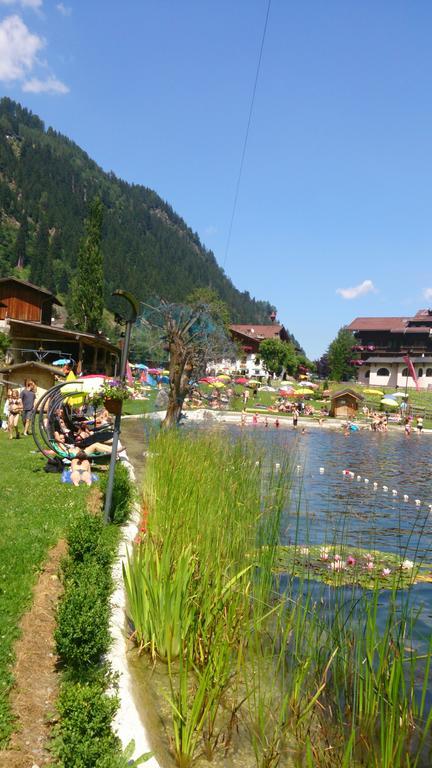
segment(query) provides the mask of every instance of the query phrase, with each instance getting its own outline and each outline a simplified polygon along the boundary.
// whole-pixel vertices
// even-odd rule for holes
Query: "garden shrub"
[[[123,462],[119,461],[115,466],[114,482],[113,489],[111,509],[111,521],[117,524],[122,524],[127,520],[130,514],[134,497],[134,487],[129,475],[127,468]],[[101,489],[105,499],[108,476],[106,473],[101,480]]]
[[[112,555],[111,546],[104,534],[104,526],[101,517],[91,515],[87,512],[84,512],[72,522],[69,528],[68,535],[68,548],[69,556],[74,563],[81,563],[91,557],[104,566],[108,566],[112,559]]]
[[[56,649],[64,664],[78,673],[99,662],[102,654],[106,652],[110,642],[109,627],[109,606],[108,602],[110,583],[110,572],[98,563],[91,561],[77,565],[73,571],[69,571],[65,586],[65,591],[57,613],[57,626],[55,633]]]
[[[115,757],[120,751],[120,742],[111,729],[111,724],[119,703],[115,696],[108,696],[104,690],[110,682],[105,678],[102,684],[98,681],[89,683],[75,682],[67,682],[63,683],[57,705],[60,721],[57,727],[53,750],[62,768],[108,768],[114,765]]]
[[[69,553],[62,563],[64,591],[57,613],[57,626],[55,632],[56,648],[66,672],[58,703],[59,722],[52,750],[58,759],[60,768],[122,768],[134,764],[122,750],[120,742],[110,728],[118,705],[117,697],[106,694],[107,687],[115,688],[115,682],[109,674],[109,668],[102,661],[111,641],[109,630],[109,596],[112,588],[111,567],[118,539],[118,530],[115,525],[105,526],[100,517],[84,513],[70,525],[68,536]],[[129,514],[133,497],[133,487],[125,467],[118,462],[116,467],[112,509],[115,522],[122,523]]]

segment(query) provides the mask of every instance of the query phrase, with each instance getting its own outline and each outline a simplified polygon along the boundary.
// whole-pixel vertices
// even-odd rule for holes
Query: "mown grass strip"
[[[0,644],[0,748],[5,746],[13,729],[13,721],[9,704],[9,692],[13,681],[14,643],[19,634],[19,624],[21,617],[31,603],[32,589],[48,551],[64,533],[68,525],[85,506],[88,488],[76,488],[61,483],[59,474],[46,474],[43,470],[44,463],[39,454],[32,453],[35,449],[32,439],[8,440],[7,435],[0,431]]]

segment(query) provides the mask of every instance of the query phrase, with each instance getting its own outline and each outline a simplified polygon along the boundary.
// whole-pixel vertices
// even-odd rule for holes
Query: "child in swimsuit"
[[[77,486],[82,482],[90,486],[92,484],[92,480],[90,463],[86,454],[80,450],[71,462],[71,480],[74,485]]]

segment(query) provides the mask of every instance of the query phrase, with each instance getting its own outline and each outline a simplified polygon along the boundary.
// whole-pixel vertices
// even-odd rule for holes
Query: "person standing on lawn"
[[[8,427],[9,435],[9,439],[13,439],[13,431],[15,430],[16,439],[20,438],[18,423],[19,425],[19,416],[23,409],[22,401],[19,395],[19,389],[13,389],[8,399],[9,405]]]
[[[24,389],[21,391],[20,396],[22,403],[22,418],[24,429],[23,435],[28,437],[28,432],[34,409],[34,405],[36,397],[36,388],[34,383],[32,380],[28,380]]]

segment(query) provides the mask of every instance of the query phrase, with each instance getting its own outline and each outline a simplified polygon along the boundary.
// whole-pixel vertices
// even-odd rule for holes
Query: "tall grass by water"
[[[149,511],[147,532],[130,556],[124,574],[135,641],[144,659],[157,666],[165,665],[167,684],[157,692],[169,711],[170,750],[180,768],[189,768],[193,763],[266,768],[277,766],[365,766],[369,768],[418,768],[430,765],[430,739],[431,717],[428,695],[431,649],[420,655],[412,638],[416,615],[410,609],[409,592],[401,593],[395,584],[390,591],[386,620],[380,632],[378,617],[382,610],[380,590],[349,589],[335,586],[312,584],[306,571],[303,579],[275,572],[281,519],[290,489],[290,456],[264,457],[253,443],[230,442],[229,435],[212,433],[183,434],[175,431],[152,438],[144,488],[145,503]]]

